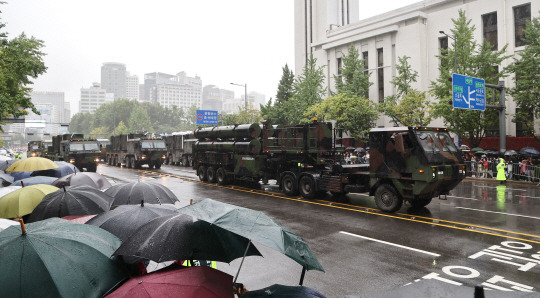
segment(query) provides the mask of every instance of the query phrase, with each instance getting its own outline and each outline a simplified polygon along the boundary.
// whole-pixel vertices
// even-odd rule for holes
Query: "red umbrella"
[[[218,298],[225,297],[233,297],[232,285],[233,279],[231,275],[207,266],[196,266],[178,269],[158,271],[145,275],[131,278],[116,290],[106,297],[112,298],[129,297],[137,297],[141,298],[148,297],[181,297],[186,298],[193,297],[197,298],[202,297],[209,298],[214,297]]]
[[[73,216],[65,216],[61,218],[64,219],[74,223],[84,224],[91,219],[97,215],[77,215]]]

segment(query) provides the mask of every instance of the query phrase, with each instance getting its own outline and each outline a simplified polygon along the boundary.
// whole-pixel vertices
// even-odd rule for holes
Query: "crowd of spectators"
[[[519,180],[535,182],[540,181],[540,158],[537,156],[530,156],[515,155],[511,156],[503,156],[506,164],[506,176],[508,180]],[[479,178],[493,178],[497,176],[497,171],[496,167],[499,162],[500,157],[483,155],[481,156],[470,155],[466,160],[468,176]]]

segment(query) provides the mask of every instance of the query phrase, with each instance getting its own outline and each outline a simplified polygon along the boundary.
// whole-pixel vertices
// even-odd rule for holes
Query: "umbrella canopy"
[[[490,150],[485,150],[485,154],[493,156],[498,156],[499,154],[499,152],[498,151]]]
[[[10,166],[16,162],[20,160],[8,160],[6,161],[0,161],[0,170],[4,171]]]
[[[58,218],[54,218],[43,221],[26,225],[26,233],[21,233],[21,227],[15,226],[10,227],[0,232],[0,284],[2,284],[2,295],[6,297],[100,297],[117,284],[127,277],[127,273],[117,260],[111,257],[112,253],[120,244],[120,240],[113,235],[99,228],[88,225],[74,224]]]
[[[345,150],[349,151],[353,151],[356,149],[353,147],[346,147]]]
[[[507,150],[504,154],[504,156],[513,156],[518,155],[518,152],[514,150]]]
[[[159,217],[171,214],[176,214],[176,208],[171,205],[168,206],[152,204],[146,204],[142,203],[139,205],[123,205],[119,206],[113,210],[102,213],[91,219],[86,223],[99,227],[108,231],[124,241],[143,225],[152,220]]]
[[[10,184],[14,182],[14,180],[13,176],[9,175],[2,171],[0,171],[0,184]]]
[[[540,154],[540,153],[536,148],[532,147],[525,147],[521,149],[520,148],[519,154],[524,155],[539,156]]]
[[[9,227],[9,226],[16,225],[18,226],[19,224],[19,222],[13,220],[5,219],[0,218],[0,231],[1,231]]]
[[[31,213],[47,194],[57,191],[58,188],[50,185],[40,184],[33,185],[21,188],[7,194],[0,198],[0,218],[17,218]]]
[[[126,240],[113,255],[136,256],[159,262],[175,260],[206,260],[219,261],[228,263],[235,259],[243,256],[249,243],[248,239],[204,221],[196,221],[189,215],[176,213],[154,219],[143,225]],[[246,255],[262,255],[255,247],[251,246]]]
[[[484,149],[479,147],[474,147],[476,148],[472,148],[471,151],[476,152],[480,151],[484,151]]]
[[[15,186],[11,185],[6,187],[1,187],[0,190],[0,198],[7,194],[12,192],[16,190],[21,188],[21,186]]]
[[[57,179],[53,177],[43,176],[36,176],[34,177],[30,177],[15,181],[12,185],[18,186],[22,186],[24,183],[24,186],[29,186],[37,184],[45,184],[50,185]]]
[[[194,204],[178,209],[178,213],[188,214],[222,228],[257,242],[282,253],[300,264],[307,270],[315,270],[324,271],[324,270],[307,244],[302,238],[277,223],[271,218],[262,212],[246,208],[236,206],[209,199],[205,199]]]
[[[46,176],[55,177],[59,178],[70,174],[81,172],[75,165],[62,161],[55,161],[55,162],[58,166],[58,168],[50,169],[48,170],[36,171],[32,173],[31,172],[31,176]]]
[[[354,151],[354,152],[361,153],[365,153],[366,151],[366,149],[359,147],[360,148],[356,148]]]
[[[0,156],[0,161],[5,161],[12,160],[12,158],[7,156],[1,155]]]
[[[113,198],[93,187],[82,185],[65,187],[47,195],[43,199],[35,208],[28,220],[32,222],[38,221],[53,217],[59,217],[79,215],[92,215],[102,213],[109,210]]]
[[[20,160],[19,160],[6,169],[6,172],[15,172],[36,171],[45,170],[58,168],[59,166],[55,163],[49,159],[40,157],[32,157]]]
[[[220,298],[233,297],[232,286],[232,276],[220,271],[207,266],[197,266],[173,270],[161,270],[150,274],[132,278],[126,282],[112,293],[106,297],[112,298],[129,297],[173,297],[184,298],[213,297]]]
[[[78,215],[76,216],[66,216],[62,217],[62,219],[75,223],[84,224],[97,215]]]
[[[93,172],[75,172],[77,173],[70,174],[62,177],[53,182],[52,185],[59,187],[65,186],[86,185],[93,187],[100,190],[104,190],[112,186],[110,182],[103,176],[97,173]]]
[[[283,298],[295,297],[296,298],[325,298],[326,296],[319,292],[314,289],[308,287],[302,286],[290,286],[275,284],[274,285],[261,289],[253,291],[249,291],[242,295],[242,298],[262,297]]]
[[[465,150],[464,151],[470,150],[470,147],[466,145],[463,145],[459,146],[460,151],[461,150]]]
[[[105,193],[115,198],[114,199],[112,204],[113,206],[124,205],[134,205],[138,204],[142,201],[153,204],[174,204],[179,201],[175,194],[166,187],[160,184],[153,182],[131,182],[133,183],[116,184],[105,191]]]

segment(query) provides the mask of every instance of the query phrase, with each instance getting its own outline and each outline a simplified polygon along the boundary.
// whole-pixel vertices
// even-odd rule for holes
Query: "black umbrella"
[[[142,201],[153,204],[174,204],[179,201],[175,194],[166,187],[160,184],[153,182],[131,182],[133,183],[115,184],[104,192],[114,198],[112,205],[114,206],[123,205],[133,205],[138,204]]]
[[[0,170],[4,171],[14,163],[18,161],[18,159],[13,159],[15,160],[10,160],[0,161]]]
[[[0,184],[5,185],[3,186],[9,185],[14,182],[14,177],[2,171],[0,171]]]
[[[536,148],[532,147],[525,147],[521,149],[520,148],[519,154],[524,155],[530,155],[539,156],[540,154],[540,153]]]
[[[89,220],[86,224],[97,226],[113,234],[124,241],[140,227],[153,219],[170,214],[176,214],[176,208],[173,206],[150,204],[145,204],[142,201],[140,205],[123,205],[119,206],[113,210],[102,213]]]
[[[103,176],[97,173],[93,172],[75,172],[75,173],[64,176],[56,180],[51,184],[60,188],[64,186],[86,185],[91,186],[97,189],[102,190],[108,189],[112,186],[110,182]]]
[[[30,215],[29,222],[34,222],[53,217],[60,217],[78,215],[88,215],[99,214],[109,210],[113,198],[106,194],[92,187],[84,185],[80,185],[78,186],[68,186],[46,195],[43,199]]]
[[[193,217],[183,214],[171,214],[154,219],[142,226],[126,240],[122,244],[113,255],[136,256],[159,262],[175,260],[210,260],[228,263],[237,258],[243,257],[249,242],[248,239],[203,221],[194,221]],[[251,246],[246,255],[262,255],[255,247]]]
[[[261,289],[252,291],[249,291],[242,295],[242,298],[266,297],[279,298],[289,298],[293,297],[298,298],[325,298],[326,296],[319,292],[314,289],[308,287],[302,286],[289,286],[277,284]]]
[[[514,150],[507,150],[504,154],[504,156],[511,156],[518,155],[518,152]]]

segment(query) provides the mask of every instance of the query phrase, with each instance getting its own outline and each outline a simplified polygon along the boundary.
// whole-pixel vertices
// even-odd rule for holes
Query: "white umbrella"
[[[15,225],[19,225],[20,223],[16,221],[7,219],[4,219],[0,218],[0,231],[1,231],[9,227],[10,226]]]
[[[7,156],[1,155],[0,156],[0,161],[3,161],[12,160],[12,158]]]
[[[6,186],[8,187],[4,187],[0,188],[0,198],[1,198],[6,195],[16,190],[21,188],[21,186]]]

